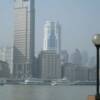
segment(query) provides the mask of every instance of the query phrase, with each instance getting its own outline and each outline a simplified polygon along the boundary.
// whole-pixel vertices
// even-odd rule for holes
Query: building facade
[[[56,50],[57,53],[60,54],[61,48],[61,27],[59,23],[58,22],[48,21],[47,21],[44,26],[44,37],[43,50]]]
[[[94,67],[95,68],[90,67],[92,68],[85,66],[83,66],[79,65],[81,66],[73,64],[69,63],[68,63],[62,66],[62,78],[65,77],[72,82],[75,81],[95,81],[96,79],[96,68]]]
[[[10,78],[10,70],[8,65],[9,64],[3,61],[0,61],[0,78]]]
[[[39,65],[39,69],[40,77],[41,78],[45,80],[50,79],[50,80],[55,79],[60,79],[61,77],[61,72],[60,59],[59,55],[55,52],[57,51],[51,50],[45,50],[47,51],[42,51],[39,56],[39,62],[38,60]]]
[[[34,25],[35,27],[35,13],[34,0],[14,0],[14,13],[15,21],[14,26],[15,24],[14,42],[14,51],[13,53],[14,57],[13,64],[14,62],[14,67],[13,72],[14,78],[18,79],[22,79],[27,78],[32,76],[32,71],[34,55],[34,46],[35,38],[34,34],[35,30]]]
[[[12,74],[13,70],[13,47],[4,47],[0,48],[0,60],[8,63],[8,66],[10,70],[10,74]]]

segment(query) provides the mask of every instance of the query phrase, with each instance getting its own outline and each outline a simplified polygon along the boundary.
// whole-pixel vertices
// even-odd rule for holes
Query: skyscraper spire
[[[47,21],[44,27],[44,39],[43,50],[56,50],[56,51],[59,55],[60,53],[61,49],[60,51],[61,47],[61,35],[60,37],[61,33],[61,27],[59,23],[58,22],[48,21]]]

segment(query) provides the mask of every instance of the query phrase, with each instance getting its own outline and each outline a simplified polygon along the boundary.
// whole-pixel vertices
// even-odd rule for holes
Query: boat
[[[51,84],[51,86],[56,86],[57,84],[57,82],[56,81],[52,81]]]
[[[39,85],[43,84],[43,81],[39,79],[34,79],[36,78],[32,79],[27,79],[21,84],[28,85]]]

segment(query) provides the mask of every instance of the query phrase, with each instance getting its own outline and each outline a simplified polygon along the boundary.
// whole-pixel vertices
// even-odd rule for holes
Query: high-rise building
[[[81,53],[79,49],[74,50],[76,51],[71,55],[71,63],[74,64],[78,65],[82,65],[82,58]]]
[[[82,57],[82,65],[84,66],[88,66],[88,52],[84,51],[81,53]]]
[[[62,50],[61,53],[60,58],[61,56],[61,63],[62,65],[68,63],[69,54],[68,54],[67,50]]]
[[[58,22],[48,21],[45,23],[44,30],[44,39],[43,50],[56,50],[57,53],[60,54],[61,48],[61,27],[59,23]]]
[[[39,69],[38,67],[39,72],[40,76],[39,74],[40,78],[41,78],[45,80],[49,79],[53,80],[51,79],[60,79],[61,77],[61,71],[60,58],[58,54],[57,54],[55,50],[47,50],[45,51],[41,51],[40,55],[39,56],[39,62],[38,60],[39,65],[38,63],[39,67],[38,65]]]
[[[14,0],[14,6],[15,22],[14,24],[15,26],[14,44],[14,59],[13,64],[14,62],[14,67],[13,74],[16,79],[22,79],[27,78],[32,76],[32,65],[34,57],[34,46],[35,38],[34,34],[35,30],[34,25],[35,27],[35,13],[34,0]]]

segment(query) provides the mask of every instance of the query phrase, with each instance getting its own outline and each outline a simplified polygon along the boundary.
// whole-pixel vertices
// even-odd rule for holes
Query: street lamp
[[[97,69],[96,74],[97,72],[96,77],[96,100],[100,100],[99,87],[99,55],[100,41],[100,34],[97,34],[93,36],[92,41],[93,42],[95,46],[97,51],[96,50],[97,56],[96,55],[97,59],[97,65],[95,66],[97,67],[96,71]]]

